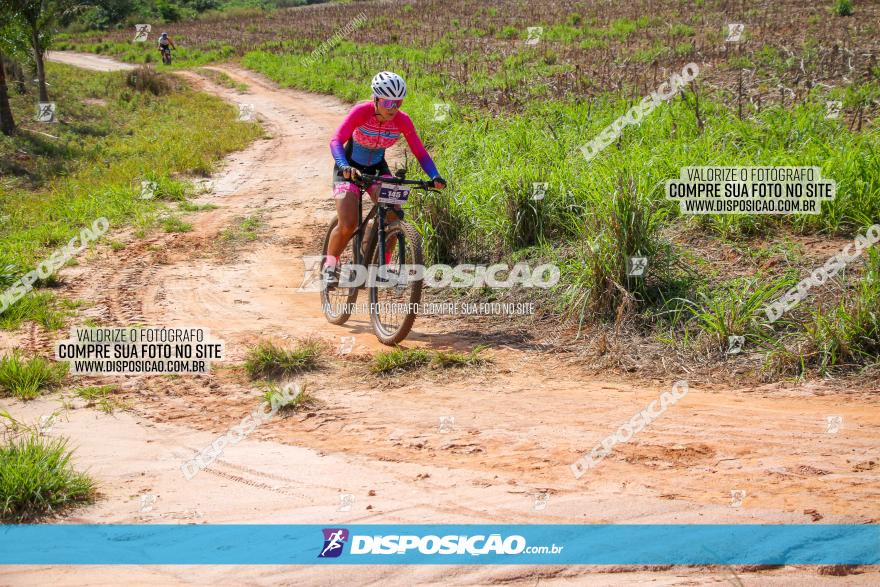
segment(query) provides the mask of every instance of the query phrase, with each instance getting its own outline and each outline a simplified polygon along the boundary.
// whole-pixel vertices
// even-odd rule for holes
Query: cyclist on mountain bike
[[[357,228],[361,191],[350,179],[358,177],[361,173],[392,177],[385,156],[386,149],[392,147],[402,134],[425,173],[433,180],[435,189],[443,189],[446,185],[416,132],[410,117],[399,109],[407,92],[405,81],[395,73],[384,71],[374,77],[371,84],[373,100],[356,104],[331,138],[330,147],[335,163],[333,175],[333,186],[336,203],[338,222],[330,236],[323,278],[328,287],[338,282],[338,260],[346,244]],[[375,203],[378,196],[378,184],[374,184],[368,193]],[[392,223],[397,220],[397,216],[392,214],[389,219]]]
[[[167,32],[162,32],[158,41],[158,47],[161,53],[162,52],[169,50],[169,46],[176,50],[176,47],[173,42],[169,37]]]

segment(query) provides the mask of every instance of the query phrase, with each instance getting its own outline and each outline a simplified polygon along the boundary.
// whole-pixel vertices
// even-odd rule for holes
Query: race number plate
[[[407,200],[411,188],[410,186],[387,183],[382,182],[378,199],[378,202],[386,204],[392,204],[403,205]]]

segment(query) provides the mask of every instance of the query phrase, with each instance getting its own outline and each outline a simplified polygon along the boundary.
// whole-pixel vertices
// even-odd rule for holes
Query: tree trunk
[[[17,88],[19,94],[23,95],[27,92],[26,79],[23,68],[19,62],[14,60],[10,61],[11,65],[11,70],[12,77],[16,84]]]
[[[2,53],[0,53],[0,132],[8,136],[12,134],[15,129],[15,125],[9,101],[6,81],[5,70]]]
[[[44,51],[39,38],[38,31],[36,28],[32,28],[32,41],[37,71],[39,94],[39,102],[49,102],[49,98],[46,86],[44,62]]]

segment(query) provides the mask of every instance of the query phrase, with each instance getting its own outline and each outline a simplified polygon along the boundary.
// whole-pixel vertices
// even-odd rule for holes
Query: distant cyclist
[[[330,236],[323,278],[327,285],[335,285],[338,281],[338,260],[345,246],[358,226],[358,209],[361,190],[349,180],[361,173],[392,177],[385,156],[386,149],[392,147],[402,134],[425,173],[433,180],[435,188],[443,189],[446,184],[420,139],[409,116],[399,109],[407,93],[406,82],[396,73],[382,71],[374,77],[371,84],[373,100],[355,105],[331,138],[330,147],[335,163],[333,175],[333,186],[336,203],[338,222]],[[374,202],[378,196],[378,184],[368,191]]]
[[[158,47],[160,51],[164,55],[167,51],[170,61],[170,49],[177,49],[173,42],[169,37],[167,32],[162,32],[158,41]]]

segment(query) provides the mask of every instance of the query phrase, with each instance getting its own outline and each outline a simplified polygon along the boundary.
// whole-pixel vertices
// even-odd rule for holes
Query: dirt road
[[[442,522],[569,523],[775,523],[880,522],[880,397],[876,389],[833,392],[816,385],[731,389],[693,380],[687,396],[578,480],[568,466],[671,387],[672,381],[601,380],[584,372],[577,363],[521,343],[492,339],[493,365],[472,372],[427,371],[386,381],[370,375],[362,357],[380,348],[363,316],[340,328],[329,325],[321,315],[317,294],[294,291],[302,276],[302,254],[318,254],[323,231],[333,214],[328,137],[348,109],[336,99],[283,89],[233,64],[217,67],[249,89],[241,94],[190,72],[180,73],[197,87],[232,102],[252,104],[269,137],[228,158],[197,201],[218,207],[189,216],[193,232],[137,238],[123,231],[112,235],[128,245],[118,252],[104,246],[84,264],[65,270],[66,295],[92,303],[84,313],[108,325],[202,326],[225,341],[230,363],[238,362],[258,339],[287,340],[306,335],[322,336],[335,349],[341,336],[356,337],[353,354],[329,359],[325,369],[305,379],[321,404],[308,414],[271,420],[188,482],[181,476],[180,464],[255,408],[261,393],[235,369],[219,369],[210,376],[128,378],[120,380],[134,411],[109,415],[77,407],[60,413],[50,433],[69,436],[78,447],[77,462],[99,481],[103,499],[68,518],[69,522],[350,523]],[[490,584],[716,584],[877,584],[880,573],[866,567],[847,577],[827,577],[808,567],[741,571],[737,580],[727,570],[714,568],[633,569],[598,567],[482,568],[450,567],[333,569],[256,567],[206,568],[178,567],[46,568],[4,568],[0,584],[87,584],[196,582],[266,584]],[[478,322],[465,333],[436,320],[419,320],[406,344],[469,349],[480,341]],[[238,218],[259,214],[267,227],[257,242],[229,251],[217,247],[218,236]],[[59,408],[58,397],[27,403],[6,402],[11,413],[32,421]],[[11,342],[48,354],[54,338],[34,328]],[[113,69],[106,59],[54,52],[51,59],[87,68]],[[354,496],[350,511],[339,511],[342,493]],[[839,429],[829,429],[828,416],[842,416]]]

